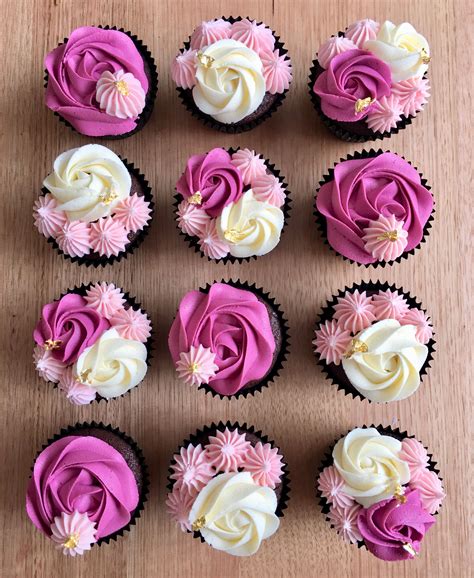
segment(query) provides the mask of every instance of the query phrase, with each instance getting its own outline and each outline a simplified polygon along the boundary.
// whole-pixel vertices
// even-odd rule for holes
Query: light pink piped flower
[[[37,345],[34,350],[33,356],[35,368],[42,379],[55,383],[59,382],[60,379],[66,368],[66,365],[61,361],[52,356],[52,351],[47,350]]]
[[[147,315],[140,310],[134,310],[131,306],[128,309],[122,308],[116,311],[116,312],[110,319],[111,326],[114,327],[122,338],[139,341],[145,344],[151,335],[151,322]]]
[[[363,49],[366,41],[376,39],[380,26],[378,22],[370,19],[364,19],[355,22],[348,27],[345,33],[345,37],[351,40],[358,48]]]
[[[330,506],[330,510],[327,516],[337,532],[340,534],[345,542],[354,544],[363,539],[358,528],[357,521],[361,507],[359,504],[355,504],[347,508],[342,508],[338,506]]]
[[[423,508],[431,514],[435,514],[439,509],[440,506],[446,495],[441,482],[436,473],[427,469],[419,471],[418,475],[413,479],[409,483],[410,488],[418,490]]]
[[[192,49],[197,50],[208,46],[220,40],[225,39],[230,37],[231,29],[231,23],[223,19],[216,19],[218,20],[204,21],[196,27],[191,36],[190,45]]]
[[[202,235],[207,224],[210,222],[211,218],[206,212],[206,211],[195,204],[191,203],[185,198],[178,206],[177,213],[177,219],[178,225],[183,232],[191,236],[200,236]]]
[[[240,171],[244,185],[251,185],[252,181],[258,176],[266,175],[266,165],[261,155],[257,155],[254,150],[244,149],[240,149],[232,155],[231,163]]]
[[[143,229],[150,219],[151,212],[150,203],[146,201],[144,197],[133,193],[121,201],[114,209],[114,219],[118,220],[127,231],[136,232]]]
[[[259,201],[263,201],[275,206],[280,207],[285,204],[286,197],[285,190],[278,178],[271,174],[263,174],[265,175],[258,176],[252,180],[251,187],[254,193],[254,198]]]
[[[112,217],[104,217],[91,224],[91,230],[90,243],[93,251],[105,256],[109,257],[113,255],[115,256],[124,251],[129,241],[127,236],[128,232],[123,225]]]
[[[91,403],[96,397],[96,391],[87,385],[77,380],[77,379],[73,372],[73,368],[71,367],[65,370],[60,379],[59,384],[59,389],[65,393],[68,400],[75,405],[85,405]]]
[[[350,39],[343,37],[333,36],[321,45],[317,53],[318,62],[322,68],[327,69],[332,59],[336,56],[347,51],[357,49],[357,46]]]
[[[397,124],[401,119],[403,112],[401,104],[397,96],[391,93],[388,97],[384,96],[371,105],[369,112],[366,117],[366,121],[369,128],[375,132],[385,133],[397,127]]]
[[[224,431],[217,431],[215,436],[209,436],[209,442],[205,447],[207,451],[209,461],[214,468],[216,472],[235,472],[243,465],[247,453],[252,445],[247,441],[245,434],[240,434],[237,429],[231,430],[226,427]]]
[[[364,290],[361,294],[357,289],[352,293],[348,291],[344,296],[338,298],[337,303],[334,307],[335,314],[333,315],[341,327],[355,334],[369,326],[376,320],[373,310],[372,298],[368,297]]]
[[[38,197],[34,204],[33,217],[34,215],[34,224],[40,233],[46,237],[55,237],[67,220],[66,215],[63,210],[57,210],[57,202],[51,194],[47,193]]]
[[[59,247],[64,253],[73,257],[81,257],[91,252],[91,224],[80,221],[66,221],[56,236],[56,241]]]
[[[389,290],[380,291],[372,296],[372,299],[374,314],[378,321],[385,319],[394,319],[400,321],[410,309],[405,298],[396,291]]]
[[[430,86],[428,78],[415,77],[392,84],[392,93],[398,97],[404,116],[415,116],[424,106],[430,96]]]
[[[175,454],[173,458],[176,463],[170,466],[174,473],[170,475],[170,479],[175,480],[173,488],[186,492],[192,496],[195,497],[208,482],[214,477],[215,473],[208,459],[207,451],[205,451],[199,443],[197,446],[190,444],[186,447],[182,447],[179,454]]]
[[[405,438],[402,442],[402,448],[399,454],[399,458],[405,461],[408,465],[410,472],[410,481],[414,480],[418,475],[428,467],[429,459],[427,451],[419,441],[413,438]]]
[[[272,94],[282,93],[289,88],[292,78],[292,69],[291,60],[285,55],[280,54],[279,50],[272,51],[261,51],[260,56],[263,66],[263,74],[266,86],[266,91]]]
[[[414,325],[416,328],[416,337],[419,342],[426,345],[431,339],[433,335],[433,328],[429,317],[421,310],[415,307],[410,309],[400,321],[401,325]]]
[[[379,261],[393,261],[403,254],[408,242],[408,232],[403,228],[404,222],[398,221],[394,215],[386,216],[381,214],[377,221],[370,221],[364,232],[362,239],[364,242],[366,251]]]
[[[177,522],[183,532],[192,531],[191,525],[189,521],[189,514],[193,505],[195,498],[186,492],[182,492],[174,486],[172,492],[167,494],[166,505],[167,511],[175,522]]]
[[[193,88],[196,83],[196,58],[197,50],[191,49],[179,52],[173,60],[171,66],[171,73],[172,79],[179,88],[189,89]]]
[[[77,555],[83,555],[85,551],[90,550],[92,545],[97,542],[96,531],[96,523],[91,520],[86,513],[80,513],[76,510],[71,514],[63,512],[60,516],[55,517],[54,521],[51,525],[51,540],[55,542],[64,555],[69,555],[73,557]]]
[[[192,386],[198,386],[204,383],[208,383],[211,378],[215,376],[219,368],[214,362],[216,354],[212,352],[210,348],[206,348],[199,344],[198,347],[191,346],[189,352],[180,352],[180,358],[176,363],[176,370],[180,379]]]
[[[328,363],[333,363],[339,365],[351,342],[351,333],[340,325],[334,320],[330,320],[321,325],[315,332],[315,338],[312,343],[315,347],[315,351],[320,355],[320,358]]]
[[[99,104],[100,108],[110,115],[122,119],[135,118],[144,110],[146,94],[139,80],[130,72],[126,73],[121,69],[113,73],[109,71],[104,71],[98,80],[96,86],[96,99]]]
[[[259,485],[269,487],[273,489],[280,483],[283,472],[283,458],[278,452],[278,448],[274,448],[268,443],[264,444],[257,442],[255,446],[251,446],[247,454],[243,465],[244,471],[250,472],[254,481]]]
[[[229,254],[229,245],[226,243],[219,237],[216,226],[216,219],[211,219],[204,228],[204,229],[199,239],[199,246],[204,255],[211,259],[219,259],[223,258]]]
[[[354,499],[343,491],[344,481],[334,466],[329,466],[324,468],[319,477],[317,486],[322,496],[326,499],[328,503],[340,508],[350,508],[354,503]]]
[[[232,24],[231,31],[231,38],[242,43],[259,54],[263,51],[273,51],[275,43],[275,38],[271,30],[262,23],[258,24],[255,20],[251,21],[247,19],[243,19]]]
[[[125,301],[123,292],[112,283],[100,282],[90,286],[89,290],[88,288],[84,297],[88,307],[95,309],[102,317],[109,319],[120,309],[122,309]]]

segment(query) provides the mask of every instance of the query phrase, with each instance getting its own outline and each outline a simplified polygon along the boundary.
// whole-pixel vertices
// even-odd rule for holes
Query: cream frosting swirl
[[[229,244],[229,251],[231,255],[241,258],[264,255],[274,249],[279,242],[284,223],[284,215],[281,209],[267,202],[259,201],[255,198],[254,192],[250,189],[243,194],[237,202],[231,203],[224,208],[221,215],[217,220],[217,230],[220,238]]]
[[[262,541],[273,535],[279,527],[279,520],[276,514],[277,502],[276,494],[271,488],[257,485],[249,472],[221,474],[213,478],[199,493],[189,514],[189,520],[194,530],[199,530],[205,541],[214,548],[236,556],[250,556],[258,550]]]
[[[410,473],[408,464],[399,457],[403,445],[400,441],[390,436],[381,435],[376,428],[356,428],[336,443],[333,452],[334,465],[344,481],[343,492],[352,497],[365,508],[393,496],[398,486],[402,486],[410,481]]]
[[[355,340],[364,345],[353,353],[349,353],[342,361],[343,369],[353,386],[369,400],[377,402],[385,402],[401,400],[413,394],[421,383],[420,371],[428,356],[428,348],[416,339],[416,327],[412,325],[400,325],[399,321],[392,319],[385,319],[372,325],[358,334]]]
[[[54,162],[53,172],[44,180],[43,184],[51,193],[58,203],[57,209],[65,211],[69,219],[91,222],[111,214],[120,201],[129,196],[131,185],[131,178],[127,168],[119,157],[113,151],[102,145],[91,144],[69,150],[59,155]]]
[[[266,90],[265,79],[263,73],[263,64],[257,53],[238,41],[230,39],[224,39],[216,42],[197,54],[196,85],[193,89],[193,96],[196,106],[203,112],[211,116],[218,121],[227,124],[238,122],[253,113],[262,103]]]

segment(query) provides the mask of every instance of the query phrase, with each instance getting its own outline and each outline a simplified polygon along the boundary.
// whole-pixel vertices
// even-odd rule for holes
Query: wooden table
[[[6,577],[246,577],[459,577],[468,576],[468,483],[469,390],[471,383],[469,349],[472,343],[467,293],[473,287],[467,255],[471,243],[469,209],[473,201],[468,170],[472,154],[468,138],[472,98],[468,98],[471,30],[467,26],[468,1],[273,0],[241,1],[138,0],[98,2],[2,0],[2,137],[1,258],[2,262],[1,401],[1,576]],[[367,147],[339,142],[324,130],[307,95],[307,72],[320,42],[355,19],[369,16],[378,20],[409,21],[430,40],[433,57],[430,73],[433,95],[425,112],[405,132],[375,145],[401,153],[421,169],[432,186],[436,202],[436,219],[424,250],[395,267],[372,270],[351,265],[332,254],[320,240],[312,216],[314,189],[325,169],[347,153]],[[160,78],[158,98],[152,119],[142,132],[128,140],[112,142],[110,147],[139,166],[152,184],[158,209],[149,238],[134,256],[102,271],[73,265],[57,255],[32,226],[31,207],[55,157],[62,151],[91,141],[66,129],[43,105],[43,56],[77,26],[98,23],[124,26],[146,42],[158,62]],[[315,473],[326,446],[348,428],[370,422],[399,425],[429,445],[438,459],[449,495],[417,561],[386,565],[362,550],[344,545],[324,521],[315,500]],[[253,423],[281,444],[291,470],[292,496],[279,532],[251,559],[236,559],[216,552],[181,533],[165,512],[166,478],[169,459],[180,441],[199,426],[221,418]],[[24,510],[25,489],[34,456],[43,443],[62,426],[91,419],[120,426],[141,444],[151,469],[151,495],[142,519],[127,537],[75,560],[64,557],[30,524]],[[335,290],[359,280],[385,279],[417,294],[432,316],[437,335],[437,351],[431,372],[416,395],[403,402],[377,406],[345,397],[325,381],[311,354],[313,324],[319,308]],[[157,332],[156,355],[144,384],[123,399],[77,408],[36,376],[32,362],[32,330],[43,305],[76,283],[109,280],[134,293],[151,315]],[[261,395],[238,401],[221,401],[178,383],[166,346],[167,334],[180,298],[189,290],[224,276],[249,280],[272,291],[288,315],[292,337],[291,355],[281,378]],[[217,146],[253,147],[277,164],[287,177],[294,201],[293,213],[282,242],[272,254],[249,264],[224,266],[208,263],[188,248],[177,233],[172,212],[173,187],[188,156]],[[264,20],[280,34],[292,55],[295,77],[289,96],[276,116],[251,133],[232,136],[210,131],[189,115],[180,104],[168,71],[171,59],[196,24],[203,20],[230,13]]]

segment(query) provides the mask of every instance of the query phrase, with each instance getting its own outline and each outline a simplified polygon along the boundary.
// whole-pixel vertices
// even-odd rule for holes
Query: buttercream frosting
[[[266,86],[266,91],[271,94],[283,93],[284,91],[289,89],[290,84],[292,80],[292,67],[291,62],[287,55],[281,54],[279,50],[272,51],[264,51],[259,54],[262,61],[263,69],[263,74]]]
[[[415,116],[423,107],[427,102],[430,95],[430,86],[428,78],[414,77],[392,84],[392,94],[397,96],[404,115],[407,116]]]
[[[212,465],[215,469],[216,473],[225,472],[225,473],[238,471],[243,465],[251,445],[246,439],[245,434],[240,434],[237,429],[232,430],[226,427],[223,431],[217,430],[214,435],[209,436],[209,441],[206,447],[208,453],[208,457]]]
[[[410,325],[416,327],[416,339],[423,344],[428,344],[433,336],[433,330],[430,319],[423,311],[417,308],[411,308],[403,317],[399,322],[403,325]]]
[[[427,451],[421,443],[414,438],[406,438],[402,440],[402,448],[399,456],[408,464],[410,472],[410,481],[412,482],[423,471],[428,468],[429,458]]]
[[[333,363],[339,365],[343,356],[347,351],[351,342],[351,332],[345,329],[335,320],[330,320],[321,325],[315,332],[315,339],[312,341],[316,351],[322,360],[325,360],[328,364]]]
[[[112,217],[104,217],[95,222],[91,223],[90,236],[90,246],[93,251],[108,257],[116,256],[125,251],[126,246],[129,242],[128,236],[128,232],[122,224],[122,223]]]
[[[341,536],[345,542],[354,544],[363,539],[362,537],[357,524],[359,515],[362,508],[359,504],[354,503],[348,507],[342,507],[338,505],[331,505],[327,515],[331,524]]]
[[[442,483],[437,474],[433,471],[426,469],[424,469],[419,471],[415,477],[410,480],[410,487],[418,491],[422,506],[429,514],[435,514],[439,509],[446,495],[443,488]]]
[[[369,128],[375,132],[386,133],[397,127],[397,123],[402,120],[403,109],[397,96],[392,93],[388,96],[381,97],[380,99],[373,103],[367,115],[366,121]]]
[[[86,295],[84,296],[87,306],[92,308],[98,312],[100,316],[110,319],[116,312],[122,308],[125,303],[124,295],[120,288],[116,287],[113,283],[100,282],[95,284],[91,284],[86,291]]]
[[[199,239],[199,247],[206,257],[213,259],[220,259],[226,257],[229,253],[229,244],[221,239],[218,233],[215,219],[211,219],[205,226]]]
[[[241,174],[244,185],[251,185],[256,178],[266,174],[266,165],[264,160],[261,155],[250,149],[245,148],[238,150],[232,154],[231,163],[238,169]]]
[[[151,216],[151,212],[150,203],[145,200],[144,196],[133,194],[120,201],[120,203],[115,207],[114,214],[114,218],[128,231],[134,233],[144,228],[150,220]]]
[[[369,253],[378,261],[384,261],[389,262],[394,260],[403,254],[408,242],[408,232],[403,227],[405,222],[396,220],[394,215],[385,216],[380,214],[376,221],[369,221],[368,226],[364,229],[362,238],[365,250]]]
[[[79,381],[75,375],[71,366],[62,373],[59,383],[59,389],[65,393],[67,399],[72,403],[76,405],[85,405],[90,403],[96,399],[97,392],[86,384]]]
[[[121,69],[113,73],[107,70],[103,72],[96,84],[96,99],[99,103],[99,107],[108,114],[122,119],[135,118],[142,112],[145,106],[145,102],[146,94],[139,80],[134,77],[132,73],[126,73]]]
[[[254,194],[254,198],[259,201],[268,203],[277,207],[282,207],[285,203],[286,197],[285,190],[282,184],[276,176],[269,173],[259,176],[258,176],[253,179],[251,188]]]
[[[196,27],[191,36],[190,43],[192,49],[197,50],[210,45],[220,40],[225,39],[230,37],[231,29],[231,23],[223,19],[214,19],[216,20],[202,21],[200,25]]]
[[[389,289],[382,291],[382,290],[372,296],[372,303],[375,316],[377,320],[388,319],[395,319],[399,321],[405,316],[409,309],[407,301],[398,291],[393,291]]]
[[[131,307],[126,308],[121,308],[111,317],[110,322],[111,326],[115,328],[120,336],[126,339],[139,341],[145,344],[151,335],[151,322],[146,313],[145,313],[140,310],[136,310]]]
[[[266,486],[273,489],[281,482],[281,478],[283,474],[283,458],[279,453],[278,448],[272,448],[270,443],[265,443],[259,442],[249,448],[245,457],[244,470],[250,473],[254,481],[261,486]]]
[[[215,355],[210,348],[205,348],[200,343],[198,347],[191,346],[189,352],[181,352],[180,358],[176,363],[176,369],[179,377],[186,383],[192,386],[199,386],[204,383],[209,383],[209,380],[215,376],[219,368],[215,363]]]
[[[55,383],[59,382],[67,366],[60,360],[53,356],[53,352],[50,350],[46,350],[42,347],[36,346],[34,350],[33,356],[35,368],[41,378],[47,381]]]
[[[66,216],[64,212],[58,208],[58,204],[54,197],[48,193],[44,195],[40,195],[38,199],[35,201],[33,210],[34,224],[40,233],[46,237],[55,237],[59,232],[66,221]]]
[[[189,89],[193,88],[196,82],[196,60],[197,50],[191,49],[180,51],[173,60],[171,66],[171,76],[176,85],[184,89]]]
[[[328,503],[343,510],[351,507],[354,503],[354,499],[343,491],[344,480],[335,467],[332,465],[324,468],[319,477],[317,486],[323,498],[327,500]]]
[[[177,221],[181,230],[188,235],[202,237],[205,229],[212,218],[207,214],[205,210],[201,209],[198,205],[190,203],[185,199],[179,203],[177,211]]]
[[[173,490],[184,492],[194,498],[213,477],[215,473],[208,458],[207,451],[203,449],[201,444],[196,445],[190,444],[180,449],[180,453],[173,456],[174,463],[170,466],[173,472],[170,476],[170,480],[174,480]]]
[[[338,297],[337,303],[334,307],[334,317],[342,328],[349,331],[354,334],[368,327],[375,319],[372,301],[367,295],[366,291],[359,292],[356,288],[354,292],[346,292],[342,297]]]
[[[189,521],[189,515],[192,505],[194,502],[194,497],[186,492],[183,492],[175,487],[174,486],[172,492],[168,493],[166,501],[166,506],[167,512],[171,515],[172,519],[176,521],[183,532],[191,531],[191,525]]]
[[[366,41],[369,40],[375,40],[380,27],[379,23],[370,19],[362,19],[351,24],[347,29],[344,36],[356,44],[358,48],[363,49]]]
[[[64,253],[72,257],[82,257],[90,253],[91,249],[91,228],[89,223],[78,221],[66,221],[57,234],[55,239],[60,250]]]
[[[60,516],[55,517],[54,521],[51,525],[51,539],[57,544],[57,548],[62,550],[63,554],[72,556],[81,555],[86,551],[91,549],[91,547],[97,540],[96,536],[95,523],[91,521],[86,513],[79,513],[77,510],[71,513],[62,512]]]
[[[262,23],[258,23],[254,20],[251,21],[245,18],[233,23],[231,27],[231,38],[242,43],[254,51],[259,54],[263,51],[273,51],[275,43],[275,39],[271,30]]]
[[[337,55],[347,51],[357,49],[356,44],[351,40],[347,38],[339,36],[332,36],[319,47],[317,54],[319,63],[322,68],[327,69],[331,60]]]

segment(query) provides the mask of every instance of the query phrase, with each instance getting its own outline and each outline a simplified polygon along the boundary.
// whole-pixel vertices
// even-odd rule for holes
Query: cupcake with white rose
[[[223,17],[200,23],[172,61],[171,74],[182,102],[192,114],[214,129],[229,133],[238,133],[252,129],[271,116],[283,102],[292,80],[292,66],[286,50],[277,35],[266,24],[247,18]]]
[[[288,468],[280,448],[252,426],[219,422],[203,428],[182,443],[170,464],[168,482],[167,511],[182,532],[189,533],[215,549],[231,555],[241,557],[254,555],[278,529],[289,498],[289,479]]]
[[[331,37],[320,46],[310,72],[309,92],[314,105],[326,127],[340,139],[350,142],[362,142],[389,137],[410,124],[417,114],[423,110],[430,95],[430,86],[427,75],[431,58],[429,44],[425,37],[409,23],[395,24],[388,20],[382,23],[369,19],[353,22],[345,31]]]
[[[347,395],[379,403],[403,400],[414,394],[420,386],[433,358],[435,341],[431,319],[415,298],[394,285],[378,282],[365,282],[340,291],[323,308],[317,322],[313,341],[314,353],[328,379]]]
[[[35,367],[40,377],[56,386],[71,404],[84,405],[94,401],[109,400],[123,395],[141,383],[146,375],[151,357],[152,331],[151,320],[135,299],[111,283],[99,282],[70,290],[54,301],[45,305],[33,333],[35,344],[33,357]]]
[[[188,159],[185,170],[176,185],[175,207],[177,226],[191,247],[209,260],[227,262],[248,261],[271,252],[278,244],[290,213],[290,197],[285,180],[278,169],[254,150],[215,148],[206,153],[194,155]]]
[[[52,172],[44,179],[41,193],[34,205],[33,214],[35,227],[54,247],[65,258],[82,265],[98,267],[113,263],[127,257],[142,243],[149,230],[154,211],[153,195],[147,180],[133,164],[122,158],[104,145],[90,144],[69,150],[59,155],[54,162]]]
[[[446,495],[436,463],[420,441],[397,428],[378,426],[363,427],[354,429],[337,441],[326,455],[320,468],[317,483],[319,503],[327,521],[345,543],[366,547],[371,554],[384,561],[393,562],[413,560],[420,555],[427,533],[436,521],[436,516]]]

